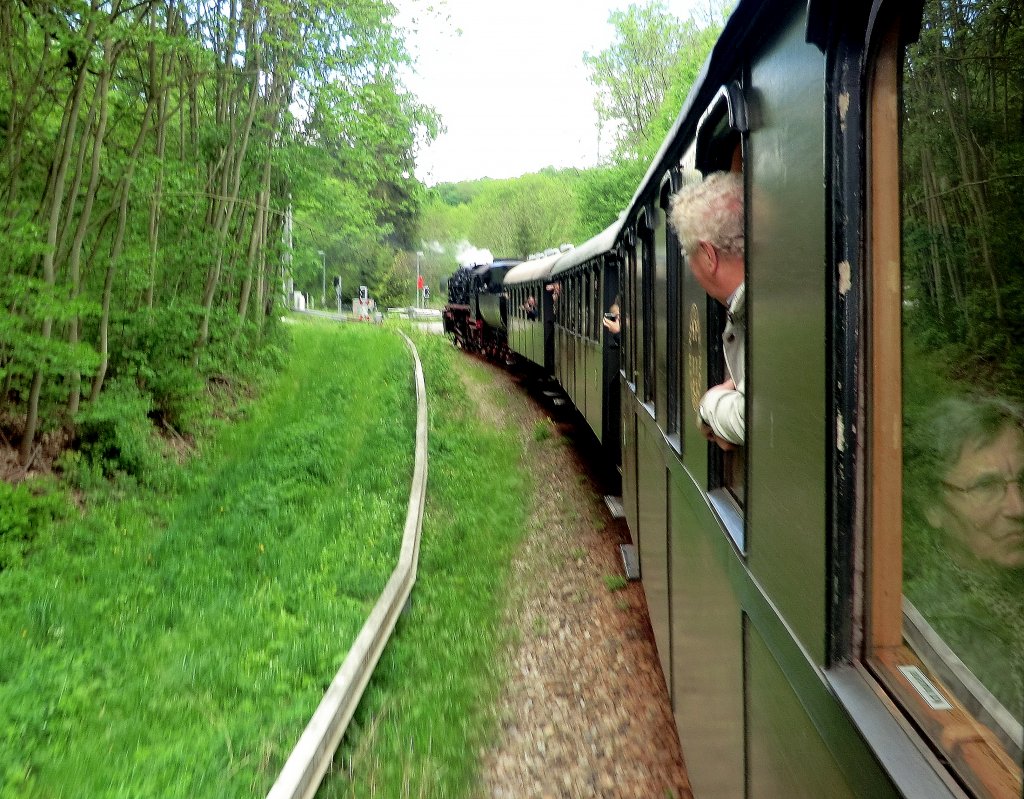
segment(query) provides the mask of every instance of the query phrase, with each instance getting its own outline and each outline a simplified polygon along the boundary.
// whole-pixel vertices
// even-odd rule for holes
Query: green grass
[[[401,620],[386,650],[319,797],[391,798],[396,797],[473,797],[479,751],[496,729],[493,711],[502,676],[499,652],[511,633],[501,627],[510,558],[522,536],[531,489],[524,468],[521,432],[479,420],[457,371],[468,370],[470,382],[485,382],[492,379],[440,337],[416,337],[424,367],[430,407],[430,463],[420,565],[410,610]]]
[[[621,575],[607,574],[602,576],[602,579],[608,591],[613,593],[624,589],[628,585],[626,578]]]
[[[170,491],[160,495],[129,483],[98,488],[85,499],[87,511],[56,518],[37,533],[32,549],[0,576],[0,797],[250,797],[266,793],[397,561],[412,469],[415,402],[409,352],[398,335],[370,327],[295,324],[290,363],[276,388],[252,409],[247,421],[224,431],[202,456],[169,476]]]

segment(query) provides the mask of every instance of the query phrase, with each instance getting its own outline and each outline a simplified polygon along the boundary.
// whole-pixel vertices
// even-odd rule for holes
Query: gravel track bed
[[[468,377],[465,381],[483,416],[522,430],[536,493],[525,539],[513,563],[506,619],[515,640],[508,654],[508,677],[497,711],[501,731],[495,743],[481,754],[480,796],[492,799],[669,799],[692,799],[640,583],[622,584],[623,569],[617,545],[630,541],[624,521],[612,518],[603,500],[601,488],[570,437],[579,432],[570,414],[553,406],[545,410],[544,397],[529,381],[487,365],[494,378],[490,386]],[[551,436],[538,442],[534,433],[538,424],[550,424]]]

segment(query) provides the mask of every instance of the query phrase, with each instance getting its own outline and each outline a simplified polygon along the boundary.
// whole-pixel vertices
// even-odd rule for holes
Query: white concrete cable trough
[[[414,363],[417,415],[414,471],[399,561],[386,586],[354,642],[348,654],[268,794],[266,799],[311,799],[315,794],[345,733],[348,724],[411,592],[416,576],[427,475],[427,404],[421,364],[414,343],[402,333],[412,353]]]

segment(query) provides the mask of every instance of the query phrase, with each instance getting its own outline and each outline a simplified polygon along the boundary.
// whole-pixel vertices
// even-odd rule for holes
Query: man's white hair
[[[700,241],[706,241],[723,253],[741,256],[744,252],[744,197],[742,174],[735,172],[715,172],[708,175],[704,180],[686,185],[670,198],[669,220],[678,236],[684,253],[688,255],[694,251]]]

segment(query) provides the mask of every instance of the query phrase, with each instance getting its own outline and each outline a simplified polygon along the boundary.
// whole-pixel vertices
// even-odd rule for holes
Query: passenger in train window
[[[524,311],[528,320],[537,320],[537,305],[535,297],[533,295],[529,295],[523,306]]]
[[[743,178],[738,172],[714,172],[701,181],[686,185],[672,197],[669,219],[679,238],[681,246],[694,277],[707,293],[728,309],[728,321],[722,334],[728,379],[706,391],[700,402],[698,422],[704,435],[727,451],[744,444],[745,430],[745,284]]]
[[[611,346],[616,348],[619,344],[621,327],[619,298],[617,296],[615,300],[604,315],[602,322],[605,329],[609,331],[609,335],[611,338]]]
[[[557,320],[558,316],[558,307],[561,290],[561,282],[554,282],[546,285],[545,290],[551,293],[553,305],[553,315]]]
[[[908,420],[905,453],[905,484],[908,502],[905,526],[904,593],[942,639],[1019,721],[1023,711],[1022,668],[1024,661],[1024,409],[1004,399],[987,397],[944,399],[926,412]]]

